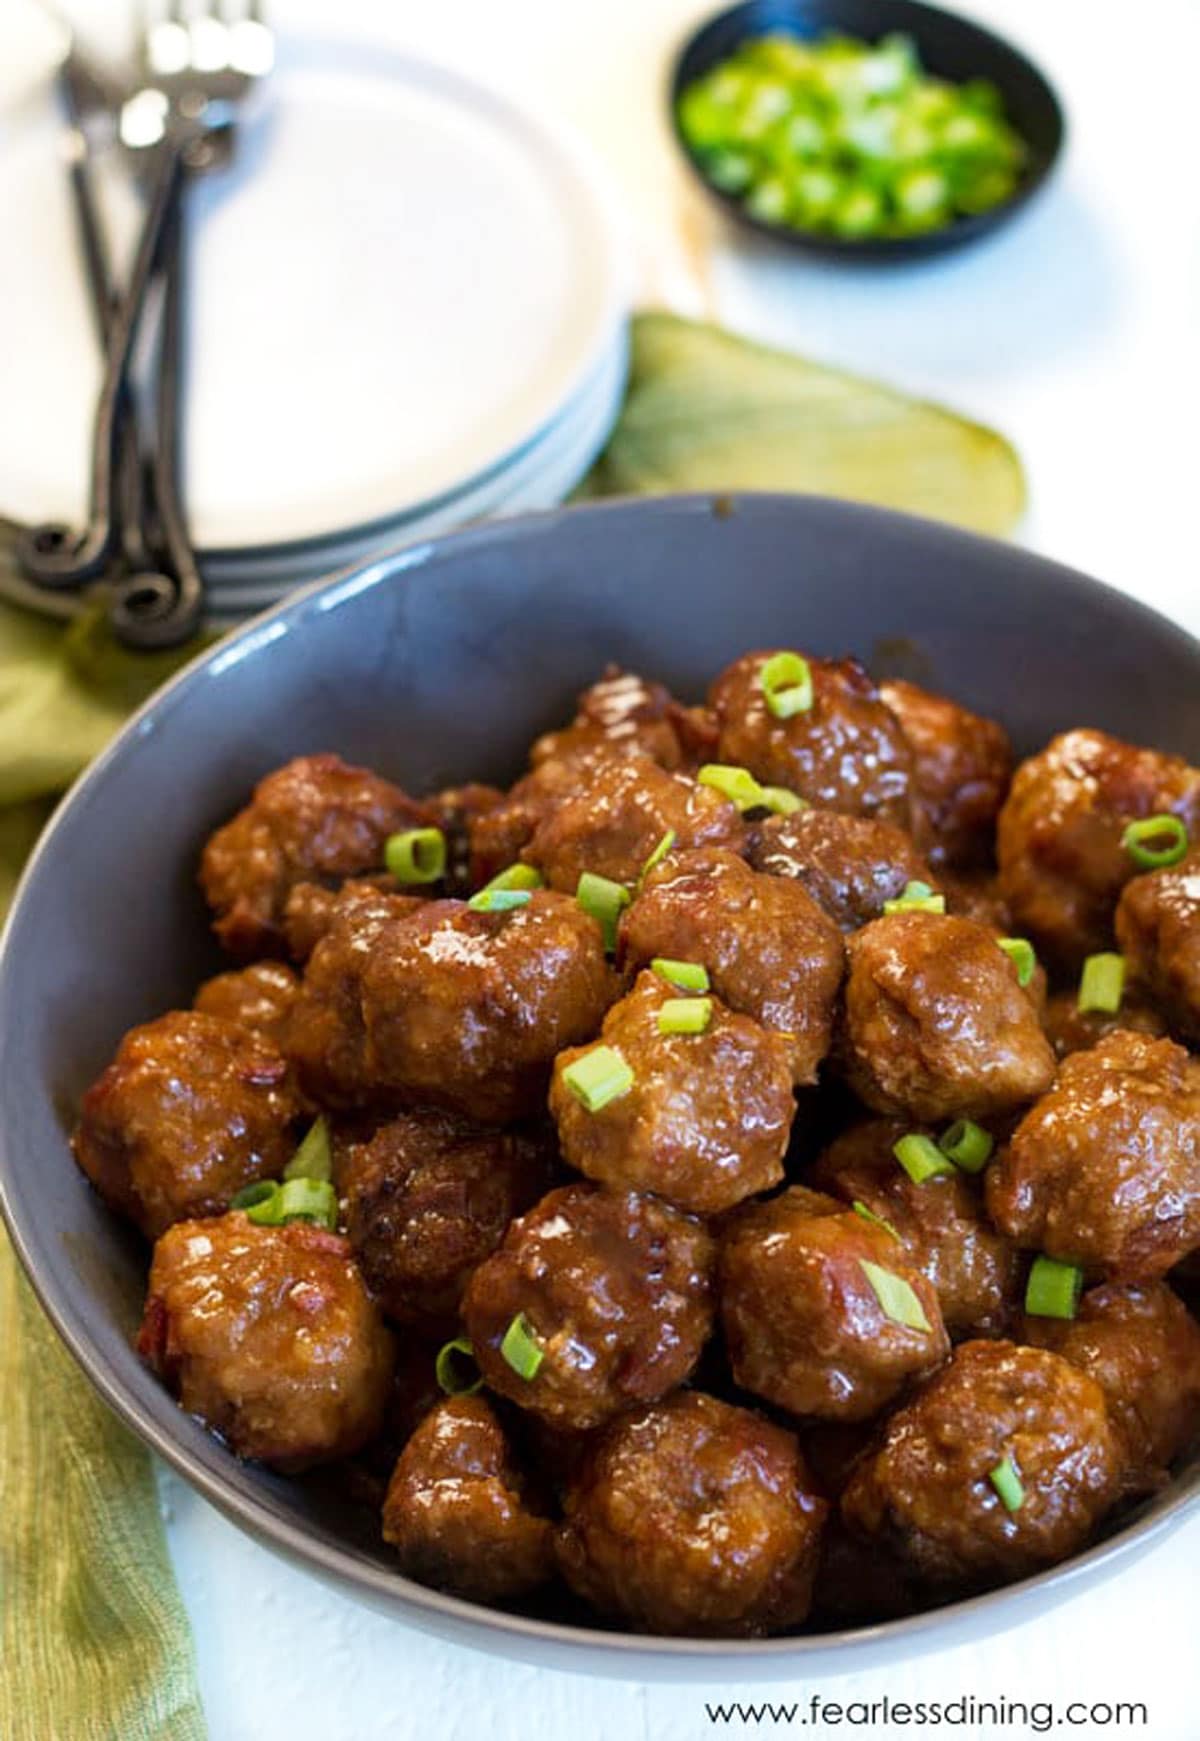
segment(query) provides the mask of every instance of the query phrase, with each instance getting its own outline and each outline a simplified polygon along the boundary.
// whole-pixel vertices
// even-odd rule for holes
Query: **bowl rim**
[[[127,1427],[228,1520],[277,1553],[378,1608],[497,1654],[519,1654],[548,1666],[618,1676],[681,1674],[702,1664],[714,1672],[844,1674],[896,1653],[920,1654],[961,1642],[986,1612],[990,1633],[1008,1630],[1134,1561],[1200,1505],[1200,1467],[1173,1483],[1151,1512],[1136,1516],[1077,1556],[1009,1585],[900,1619],[827,1631],[751,1639],[647,1635],[567,1624],[469,1602],[423,1586],[343,1545],[326,1543],[254,1496],[245,1496],[204,1467],[178,1434],[159,1425],[137,1396],[113,1373],[90,1336],[87,1313],[59,1295],[39,1271],[35,1246],[9,1192],[11,1162],[4,1127],[0,1124],[0,1214],[34,1295],[84,1376]],[[158,730],[195,687],[339,604],[457,552],[515,540],[563,521],[611,516],[728,518],[732,513],[785,514],[798,505],[818,505],[836,521],[876,520],[954,550],[1002,548],[1015,564],[1047,573],[1080,596],[1110,598],[1131,614],[1185,639],[1200,665],[1200,641],[1175,621],[1110,585],[1019,546],[897,511],[803,493],[738,491],[613,498],[487,523],[386,553],[308,585],[197,655],[137,709],[61,799],[25,866],[0,936],[0,980],[4,976],[26,896],[74,811],[148,729]]]
[[[1022,210],[1042,190],[1059,167],[1067,141],[1067,124],[1063,103],[1050,79],[1018,44],[974,18],[924,0],[891,0],[898,14],[894,28],[899,32],[917,35],[922,19],[927,24],[949,21],[1018,62],[1044,102],[1054,128],[1053,145],[1034,171],[1023,178],[1008,199],[983,212],[955,217],[946,225],[910,236],[853,238],[772,223],[747,211],[740,200],[713,184],[684,134],[678,112],[679,99],[685,87],[683,66],[708,33],[744,17],[748,25],[763,6],[763,0],[736,0],[733,4],[709,15],[683,37],[672,56],[666,83],[666,100],[671,134],[694,180],[734,223],[789,250],[840,261],[879,264],[916,262],[983,238]],[[747,41],[760,32],[748,28],[738,41]],[[777,28],[787,29],[786,21],[781,19]],[[781,8],[787,0],[774,0]],[[798,11],[805,0],[796,0]]]

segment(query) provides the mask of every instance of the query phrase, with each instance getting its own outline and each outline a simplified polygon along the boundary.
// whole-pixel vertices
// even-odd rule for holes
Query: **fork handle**
[[[81,535],[55,524],[27,528],[18,544],[18,558],[27,579],[50,589],[74,588],[99,576],[115,553],[120,530],[117,494],[122,420],[127,408],[132,356],[146,306],[148,292],[172,217],[180,202],[183,172],[183,142],[168,136],[154,172],[149,202],[137,245],[128,291],[114,314],[108,337],[104,377],[97,405],[93,431],[88,523]]]

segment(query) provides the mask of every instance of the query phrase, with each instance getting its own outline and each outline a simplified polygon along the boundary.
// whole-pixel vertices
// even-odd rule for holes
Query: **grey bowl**
[[[807,497],[692,497],[585,507],[466,532],[371,563],[256,621],[193,665],[140,711],[64,802],[28,869],[0,948],[0,1187],[10,1233],[44,1307],[83,1370],[120,1417],[231,1520],[283,1556],[411,1624],[502,1655],[562,1669],[643,1678],[814,1676],[892,1661],[1013,1625],[1126,1566],[1196,1504],[1200,1465],[1194,1464],[1107,1539],[1066,1565],[994,1594],[879,1627],[752,1643],[651,1639],[483,1609],[414,1585],[396,1573],[368,1515],[336,1499],[317,1481],[289,1481],[238,1462],[170,1400],[132,1353],[148,1254],[87,1188],[66,1147],[75,1105],[128,1026],[181,1002],[216,961],[193,877],[200,844],[265,771],[297,753],[333,748],[418,790],[457,780],[512,778],[533,735],[566,716],[573,695],[614,658],[693,696],[737,652],[772,642],[861,655],[876,671],[923,680],[1004,719],[1024,752],[1065,726],[1090,724],[1200,760],[1200,646],[1167,621],[1093,581],[1014,549],[902,516]]]

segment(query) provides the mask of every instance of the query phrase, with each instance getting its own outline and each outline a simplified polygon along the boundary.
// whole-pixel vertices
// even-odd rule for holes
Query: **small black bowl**
[[[1065,133],[1063,112],[1055,92],[1040,71],[1014,47],[977,24],[916,0],[746,0],[708,20],[688,39],[676,62],[670,84],[671,122],[680,147],[707,192],[737,223],[797,250],[842,260],[905,261],[945,251],[990,233],[1014,215],[1046,182],[1061,152]],[[958,218],[939,229],[908,237],[851,239],[769,223],[748,213],[738,199],[716,187],[706,176],[701,158],[690,147],[679,126],[678,102],[685,89],[751,39],[775,32],[812,40],[833,32],[872,43],[897,32],[912,37],[927,73],[957,83],[985,77],[1001,92],[1008,119],[1027,147],[1028,158],[1019,186],[1011,198],[986,212]]]

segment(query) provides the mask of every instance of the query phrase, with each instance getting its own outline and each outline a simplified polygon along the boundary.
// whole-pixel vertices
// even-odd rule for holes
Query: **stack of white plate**
[[[460,76],[383,50],[283,39],[261,113],[243,126],[236,166],[193,187],[185,484],[191,525],[217,619],[263,609],[291,589],[370,554],[483,518],[554,506],[573,489],[602,447],[619,410],[627,367],[629,274],[623,235],[604,181],[577,143]],[[47,88],[0,118],[0,230],[23,243],[0,277],[0,376],[5,382],[5,416],[0,425],[0,512],[26,522],[81,519],[98,363],[58,143],[60,124]],[[108,214],[117,236],[131,235],[138,206],[117,162],[104,180]]]

